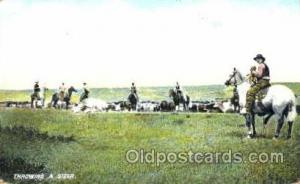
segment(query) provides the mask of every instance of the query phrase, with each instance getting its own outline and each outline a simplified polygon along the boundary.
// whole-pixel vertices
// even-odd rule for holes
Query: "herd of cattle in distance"
[[[128,101],[123,101],[107,102],[97,99],[93,98],[89,98],[78,104],[71,104],[68,109],[70,109],[74,112],[180,112],[185,111],[183,107],[179,105],[180,106],[175,106],[174,102],[165,100],[161,101],[140,101],[134,109]],[[230,101],[222,100],[215,100],[213,101],[190,101],[188,108],[188,112],[204,112],[225,113],[231,113],[235,112],[233,106]],[[13,108],[31,108],[31,103],[28,101],[19,102],[15,101],[6,101],[4,102],[0,102],[0,107]],[[58,104],[57,109],[62,109],[66,108],[64,104]],[[48,104],[46,107],[38,106],[38,108],[51,108],[51,104]]]

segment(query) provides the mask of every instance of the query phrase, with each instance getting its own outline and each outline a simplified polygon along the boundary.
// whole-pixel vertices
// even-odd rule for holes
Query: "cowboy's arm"
[[[252,74],[259,78],[263,75],[263,70],[264,72],[265,66],[262,64],[261,63],[258,67],[257,71],[252,71]]]
[[[90,89],[88,87],[84,87],[83,90],[84,93],[89,93]]]

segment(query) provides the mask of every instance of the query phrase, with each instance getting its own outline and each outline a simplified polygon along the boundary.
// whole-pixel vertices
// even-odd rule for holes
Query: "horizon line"
[[[199,85],[180,85],[184,87],[182,88],[189,87],[196,87],[213,86],[226,86],[223,84],[205,84],[201,85],[201,84]],[[90,89],[125,89],[130,88],[130,86],[126,87],[125,86],[123,87],[106,87],[102,86],[104,87],[90,87]],[[166,85],[150,86],[143,85],[141,86],[136,87],[139,88],[160,88],[164,87],[164,88],[168,87],[172,87],[172,85]],[[32,90],[31,88],[15,89],[10,89],[0,88],[0,91],[23,91]],[[271,84],[300,84],[300,82],[283,82],[273,81],[275,82],[271,82]],[[57,89],[55,88],[49,88],[47,89],[53,90]],[[72,86],[71,84],[70,86]]]

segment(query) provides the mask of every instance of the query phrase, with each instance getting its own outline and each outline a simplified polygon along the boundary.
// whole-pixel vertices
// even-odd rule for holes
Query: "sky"
[[[183,85],[198,85],[223,84],[234,67],[246,74],[255,63],[252,58],[259,53],[263,54],[271,70],[271,78],[273,82],[300,82],[299,68],[300,54],[300,0],[152,0],[24,0],[0,0],[0,89],[26,89],[31,88],[36,80],[50,88],[57,88],[63,81],[68,85],[81,86],[82,82],[87,82],[90,87],[129,87],[133,81],[138,86],[166,86],[175,85],[176,81]]]

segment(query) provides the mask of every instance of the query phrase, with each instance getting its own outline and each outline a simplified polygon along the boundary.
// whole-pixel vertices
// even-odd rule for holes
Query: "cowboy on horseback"
[[[89,89],[87,86],[87,83],[85,82],[83,83],[83,87],[82,91],[83,91],[80,97],[80,102],[81,102],[89,97],[90,90]]]
[[[257,55],[254,59],[258,64],[257,70],[256,67],[252,67],[250,71],[251,82],[252,84],[251,88],[248,91],[246,97],[246,103],[245,108],[240,112],[243,114],[250,114],[252,113],[252,109],[257,95],[259,91],[266,88],[270,86],[270,71],[268,66],[265,62],[265,59],[263,55],[259,54],[257,54]]]
[[[130,93],[127,99],[129,101],[127,101],[129,104],[129,110],[135,110],[137,109],[138,101],[139,103],[139,98],[137,94],[137,90],[134,82],[133,81],[130,89]]]
[[[35,98],[39,99],[40,97],[40,92],[41,90],[39,85],[39,81],[36,81],[34,85],[33,93],[32,97]]]
[[[59,85],[59,98],[62,102],[65,96],[66,90],[65,84],[63,82],[60,87]]]
[[[171,88],[169,91],[169,97],[171,97],[175,105],[176,111],[179,108],[180,104],[184,104],[183,105],[184,110],[188,110],[188,105],[190,104],[190,100],[189,96],[183,93],[183,91],[178,82],[176,82],[176,84],[175,88]]]
[[[136,99],[138,99],[137,90],[137,89],[134,82],[132,82],[131,89],[132,90],[130,90],[133,95],[135,95]]]
[[[176,82],[175,90],[177,94],[177,95],[182,96],[182,90],[178,82]]]
[[[277,126],[274,137],[276,140],[279,136],[285,120],[288,124],[287,138],[291,138],[293,124],[297,116],[296,105],[296,98],[294,92],[289,88],[283,85],[274,85],[270,86],[270,72],[268,66],[264,63],[265,59],[262,55],[258,55],[253,59],[258,62],[258,67],[257,69],[253,67],[251,70],[251,78],[255,78],[258,80],[253,80],[249,81],[238,71],[235,75],[230,75],[230,77],[225,83],[226,86],[230,86],[237,85],[237,91],[239,95],[240,99],[239,104],[242,107],[246,107],[240,113],[245,115],[246,125],[248,133],[247,138],[252,138],[256,136],[255,120],[255,116],[263,117],[263,130],[265,130],[267,124],[272,116],[276,116],[275,117],[277,121]],[[257,102],[255,101],[257,96],[259,97]],[[259,94],[263,94],[264,98]]]
[[[33,93],[31,95],[31,108],[35,108],[39,107],[40,108],[44,107],[45,102],[46,92],[49,89],[45,87],[46,86],[40,87],[39,82],[40,81],[36,81],[33,88]]]

